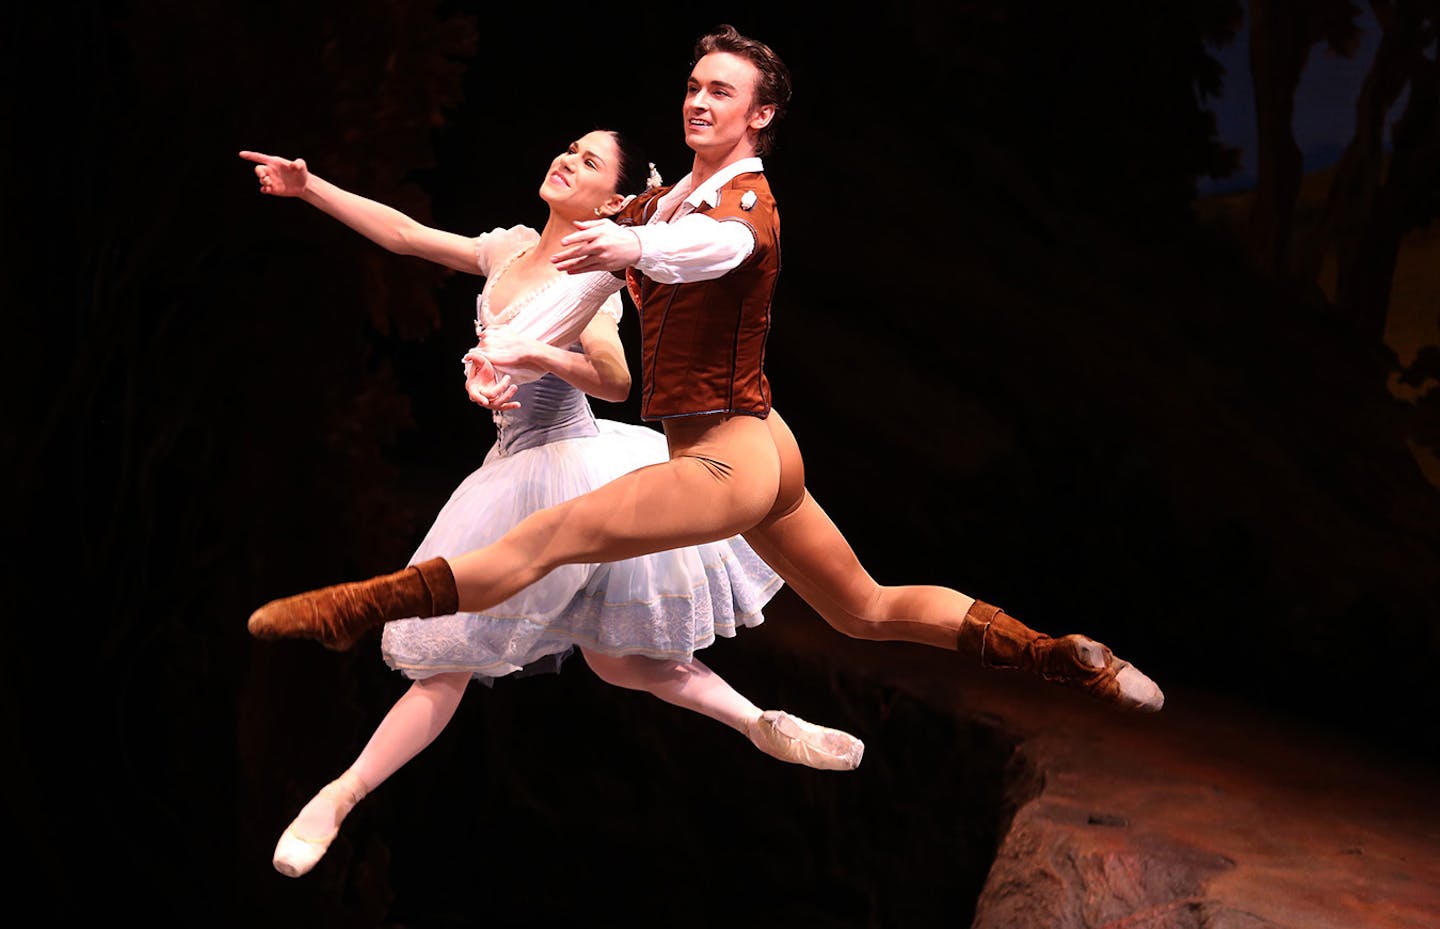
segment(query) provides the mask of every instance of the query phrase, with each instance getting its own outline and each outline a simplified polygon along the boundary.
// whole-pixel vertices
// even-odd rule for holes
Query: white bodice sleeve
[[[475,237],[475,253],[477,266],[481,276],[488,277],[497,267],[522,246],[539,238],[538,233],[532,228],[522,225],[516,225],[507,229],[499,227]]]
[[[623,314],[623,303],[619,290],[612,294],[603,302],[599,308],[598,313],[603,314],[614,320],[617,324],[621,321]]]

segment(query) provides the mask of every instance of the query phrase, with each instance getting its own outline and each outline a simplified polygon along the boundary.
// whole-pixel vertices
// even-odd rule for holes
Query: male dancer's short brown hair
[[[726,52],[747,59],[757,68],[758,76],[754,93],[756,106],[773,105],[775,109],[773,119],[757,134],[756,153],[763,156],[771,151],[776,127],[785,111],[791,96],[791,80],[788,68],[775,52],[763,42],[742,35],[732,26],[725,23],[696,41],[693,60],[697,62],[706,55],[716,52]]]

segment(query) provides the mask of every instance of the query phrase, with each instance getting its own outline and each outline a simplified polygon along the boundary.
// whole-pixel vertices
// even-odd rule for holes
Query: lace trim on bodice
[[[490,293],[494,287],[515,262],[528,252],[535,243],[527,243],[516,250],[488,277],[486,283],[477,299],[476,324],[477,335],[484,326],[494,326],[503,325],[514,319],[525,307],[564,278],[564,275],[559,275],[512,298],[501,313],[495,314],[490,311]]]

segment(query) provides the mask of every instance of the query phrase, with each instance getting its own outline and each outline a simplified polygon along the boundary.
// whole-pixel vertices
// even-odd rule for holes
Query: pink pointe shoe
[[[854,770],[860,764],[864,748],[862,741],[845,732],[812,724],[783,711],[768,710],[746,728],[746,734],[760,750],[780,760],[823,770]]]
[[[272,860],[275,870],[289,877],[299,877],[311,871],[325,854],[338,833],[340,825],[351,810],[366,794],[366,788],[359,778],[348,771],[324,787],[286,828],[277,843]]]

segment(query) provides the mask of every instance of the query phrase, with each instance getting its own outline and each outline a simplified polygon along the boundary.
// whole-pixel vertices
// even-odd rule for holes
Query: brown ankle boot
[[[351,648],[368,632],[392,620],[447,615],[458,611],[458,595],[452,571],[444,558],[435,558],[411,566],[399,572],[365,581],[341,584],[270,602],[255,611],[247,622],[250,633],[258,638],[307,638],[316,640],[329,649],[343,651]]]
[[[1110,649],[1098,642],[1080,635],[1068,635],[1058,639],[1036,632],[1003,612],[999,607],[976,600],[965,616],[958,637],[959,651],[977,656],[983,668],[1022,670],[1037,674],[1047,681],[1077,688],[1120,708],[1148,712],[1158,711],[1163,705],[1164,697],[1157,685],[1132,665],[1114,656]]]

